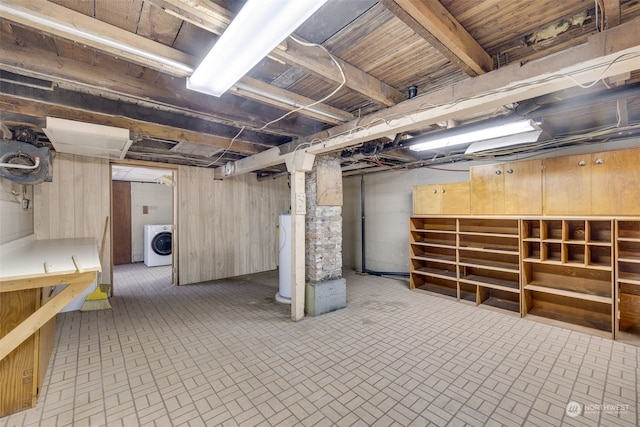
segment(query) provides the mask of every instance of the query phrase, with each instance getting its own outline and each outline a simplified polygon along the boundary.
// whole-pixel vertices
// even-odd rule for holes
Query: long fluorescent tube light
[[[542,130],[536,130],[497,138],[471,143],[466,150],[464,154],[469,154],[497,150],[508,147],[530,143],[538,141],[539,138],[542,133]]]
[[[440,136],[434,135],[434,139],[430,139],[410,146],[411,151],[426,151],[459,146],[470,143],[533,131],[537,130],[533,125],[531,120],[502,123],[497,125],[479,129],[474,127],[474,129],[464,133],[443,131],[445,136]],[[450,136],[446,136],[446,133],[450,133]]]
[[[191,76],[187,80],[187,88],[193,90],[216,96],[220,96],[242,77],[248,73],[256,64],[277,46],[323,5],[328,0],[281,0],[277,1],[255,0],[248,0]]]

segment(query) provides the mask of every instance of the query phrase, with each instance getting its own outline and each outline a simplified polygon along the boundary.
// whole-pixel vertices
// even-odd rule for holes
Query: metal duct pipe
[[[616,87],[595,93],[584,95],[569,99],[539,106],[537,108],[525,107],[525,111],[520,111],[517,106],[515,111],[519,116],[527,118],[536,118],[568,111],[576,109],[588,105],[609,102],[636,96],[640,96],[640,83]]]

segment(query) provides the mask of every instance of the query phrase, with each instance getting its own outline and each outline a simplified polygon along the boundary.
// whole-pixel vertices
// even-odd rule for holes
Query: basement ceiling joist
[[[190,76],[198,63],[197,59],[183,52],[131,33],[109,24],[94,19],[44,0],[34,0],[28,3],[17,0],[6,0],[0,7],[0,17],[49,34],[85,44],[100,51],[176,77],[184,78]],[[263,84],[256,88],[256,79],[244,78],[234,87],[247,97],[283,108],[294,109],[308,104],[312,101],[274,86]],[[365,81],[369,86],[366,90],[375,90],[377,82],[381,87],[381,91],[392,92],[394,99],[380,95],[380,99],[391,105],[404,99],[403,95],[374,79],[369,77],[355,69],[349,69],[349,82]],[[306,66],[337,81],[336,72],[341,75],[339,71],[327,56],[327,60],[317,59],[316,52],[307,53]],[[326,110],[331,123],[336,123],[336,117],[342,117],[346,121],[351,115],[338,111],[334,108],[318,103],[308,114],[316,118],[325,116],[317,113]],[[298,111],[305,115],[309,110],[303,108]],[[282,102],[283,99],[293,100],[289,105]],[[342,64],[343,68],[348,68],[349,64]],[[355,77],[350,76],[355,73]]]
[[[245,173],[286,162],[285,155],[302,147],[299,151],[314,154],[321,154],[343,149],[394,133],[403,132],[481,110],[520,101],[632,71],[640,67],[640,34],[637,30],[640,26],[640,18],[631,22],[590,38],[588,43],[563,54],[525,64],[513,64],[509,66],[427,95],[414,98],[396,106],[372,114],[362,119],[339,126],[235,162],[225,175],[223,167],[216,170],[219,177]]]
[[[127,159],[141,159],[205,167],[220,167],[229,161],[264,166],[260,171],[282,170],[282,164],[265,165],[306,141],[313,141],[314,153],[350,147],[343,157],[345,165],[354,161],[413,167],[416,157],[402,144],[403,138],[446,128],[448,118],[463,124],[505,114],[543,93],[549,93],[545,103],[574,98],[584,91],[576,86],[556,93],[552,86],[519,92],[512,91],[510,96],[490,96],[491,88],[508,88],[509,82],[526,80],[520,69],[533,70],[553,55],[569,55],[599,32],[602,40],[617,26],[626,26],[629,36],[639,33],[640,2],[629,0],[602,0],[597,16],[605,20],[596,24],[596,3],[580,0],[522,2],[497,0],[379,0],[331,0],[298,31],[297,38],[311,40],[323,46],[302,46],[289,38],[251,70],[232,90],[218,98],[186,90],[184,80],[229,24],[245,0],[147,0],[82,2],[65,0],[3,0],[0,5],[0,119],[16,134],[28,126],[42,137],[45,115],[128,128],[134,141],[127,153]],[[621,126],[620,136],[640,122],[640,102],[630,87],[640,80],[640,69],[633,69],[607,80],[606,86],[620,88],[620,98],[591,107],[579,105],[564,114],[561,122],[550,116],[546,125],[550,132],[579,133],[602,126]],[[222,151],[212,158],[174,148],[182,142]],[[342,76],[330,53],[344,70],[347,83],[328,99],[323,99],[342,83]],[[407,100],[410,86],[417,87],[418,98]],[[301,111],[291,111],[319,100],[323,101]],[[605,92],[605,83],[598,83],[594,89]],[[8,8],[23,10],[21,17]]]
[[[382,0],[383,4],[411,28],[423,37],[446,57],[469,75],[474,76],[488,72],[493,69],[493,60],[476,41],[439,2],[426,3],[420,0]]]

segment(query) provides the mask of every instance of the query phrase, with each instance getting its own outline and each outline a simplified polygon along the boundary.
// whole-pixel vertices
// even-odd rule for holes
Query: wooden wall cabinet
[[[637,193],[640,188],[640,148],[544,159],[543,202],[545,215],[640,215],[640,198]]]
[[[53,318],[0,362],[0,417],[24,410],[35,406],[37,397],[41,388],[53,349],[55,334],[55,318]],[[1,293],[0,328],[0,337],[4,336],[48,301],[55,287],[31,289]]]
[[[414,186],[413,197],[413,209],[414,215],[438,215],[442,214],[449,215],[462,215],[470,213],[470,184],[467,180],[466,182],[461,182],[442,184],[431,184]]]
[[[591,215],[640,215],[640,148],[631,149],[594,153],[591,157],[592,164],[591,171]]]
[[[509,163],[475,166],[470,168],[471,184],[471,203],[473,215],[538,215],[542,213],[542,160],[536,159],[527,161],[517,161]]]
[[[589,214],[591,210],[591,165],[590,154],[584,155],[565,156],[554,158],[544,159],[543,188],[543,213],[549,215],[582,215]]]

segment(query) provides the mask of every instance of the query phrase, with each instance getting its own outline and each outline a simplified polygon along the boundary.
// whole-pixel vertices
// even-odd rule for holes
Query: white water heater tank
[[[292,266],[291,261],[292,256],[291,225],[291,215],[285,212],[280,214],[279,219],[279,291],[276,295],[276,300],[282,303],[291,303],[291,270]]]

